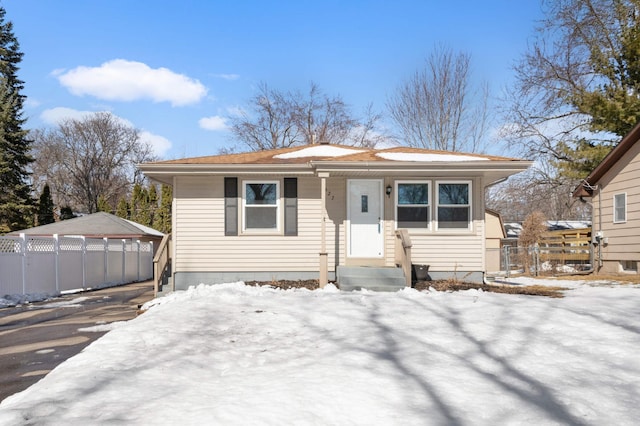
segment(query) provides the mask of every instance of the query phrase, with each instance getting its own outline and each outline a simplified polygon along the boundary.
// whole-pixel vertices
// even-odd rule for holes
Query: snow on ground
[[[150,301],[146,313],[113,329],[76,356],[63,363],[36,384],[0,403],[0,424],[143,424],[388,425],[603,424],[632,425],[640,416],[640,287],[636,286],[595,287],[576,284],[562,299],[489,293],[476,290],[456,292],[419,292],[410,288],[396,293],[339,292],[332,285],[323,290],[283,290],[233,283],[214,286],[200,286]],[[553,286],[568,283],[554,279]]]

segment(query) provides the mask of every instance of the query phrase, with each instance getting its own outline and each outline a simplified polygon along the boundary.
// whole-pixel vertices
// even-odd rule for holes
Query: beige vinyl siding
[[[282,229],[277,233],[241,233],[237,236],[224,236],[224,210],[223,177],[178,177],[176,181],[175,193],[176,203],[176,219],[179,224],[175,233],[176,261],[175,272],[276,271],[317,271],[319,263],[321,210],[320,189],[320,180],[312,177],[298,178],[298,236],[284,236]],[[330,269],[333,270],[333,261],[335,257],[334,226],[327,226],[327,237]],[[242,220],[242,204],[240,201],[238,223]],[[245,178],[238,176],[240,186]],[[280,178],[268,178],[267,180],[283,180]],[[279,216],[283,216],[283,211],[280,207]],[[256,181],[253,176],[246,179]]]
[[[483,271],[483,252],[482,223],[477,221],[474,224],[475,233],[463,235],[411,235],[413,245],[412,250],[412,263],[421,264],[429,264],[431,271],[452,271],[456,270],[465,271]]]
[[[174,228],[175,272],[241,272],[318,271],[321,233],[321,180],[316,177],[298,177],[298,236],[284,236],[282,226],[279,233],[242,233],[242,201],[238,205],[238,221],[240,232],[238,236],[224,236],[224,176],[180,177],[175,177],[174,190]],[[473,231],[452,232],[434,231],[435,227],[429,232],[411,235],[413,246],[413,263],[429,264],[432,271],[483,271],[483,216],[483,208],[480,182],[476,178],[473,182]],[[346,265],[346,248],[345,231],[347,215],[346,202],[347,179],[343,177],[327,178],[327,205],[326,244],[330,272],[335,271],[335,264]],[[394,207],[393,197],[384,196],[385,266],[394,266],[395,234]],[[240,196],[243,180],[257,181],[256,176],[240,176],[238,180]],[[282,181],[282,177],[266,177],[265,181]],[[384,185],[393,185],[394,179],[386,179]],[[282,219],[282,206],[278,212]]]
[[[594,231],[602,230],[607,242],[602,248],[603,261],[615,263],[607,265],[606,269],[612,272],[617,272],[617,264],[621,261],[631,260],[640,261],[640,188],[638,184],[640,180],[640,143],[636,142],[620,161],[611,168],[599,182],[600,189],[593,198],[594,206],[594,218],[593,227]],[[626,193],[626,221],[621,223],[614,223],[613,201],[615,194]],[[601,211],[602,217],[598,217]]]
[[[482,190],[483,186],[479,179],[432,179],[418,178],[413,180],[429,180],[431,191],[430,197],[431,211],[430,215],[432,220],[436,218],[434,197],[435,183],[444,180],[451,182],[459,181],[464,182],[472,181],[472,231],[436,231],[434,222],[430,231],[409,231],[412,244],[412,264],[429,264],[431,271],[484,271],[484,207]],[[391,197],[385,197],[385,232],[386,266],[394,266],[395,234],[394,193]],[[391,185],[395,188],[394,179],[386,179],[384,185]],[[400,180],[407,181],[412,180],[411,178],[404,178]]]

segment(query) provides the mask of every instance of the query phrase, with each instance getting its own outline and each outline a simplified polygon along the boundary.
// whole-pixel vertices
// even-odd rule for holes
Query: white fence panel
[[[151,279],[153,275],[153,243],[126,240],[88,239],[81,237],[27,237],[22,233],[20,237],[0,237],[0,296],[38,293],[55,294],[63,291],[93,288]]]
[[[109,240],[107,253],[108,259],[107,277],[106,282],[112,284],[120,284],[124,283],[124,244],[122,240]]]
[[[74,290],[83,288],[83,272],[82,268],[83,262],[83,243],[82,239],[73,237],[60,237],[59,242],[59,291],[65,291]]]
[[[140,254],[139,264],[140,272],[140,279],[147,279],[141,277],[148,277],[153,278],[153,243],[151,242],[147,244],[141,244],[139,252]]]
[[[0,284],[1,294],[23,294],[24,291],[22,278],[23,274],[23,256],[21,253],[21,241],[19,237],[4,237],[0,239]]]
[[[129,282],[138,280],[138,259],[139,255],[137,249],[137,244],[134,242],[127,242],[125,249],[125,281]]]
[[[55,271],[56,265],[56,258],[55,254],[56,248],[56,243],[54,239],[42,237],[30,237],[26,239],[26,251],[24,256],[25,266],[25,294],[37,293],[54,294],[57,292],[56,283],[56,275]]]
[[[85,239],[85,286],[91,288],[103,285],[106,281],[105,247],[106,243],[104,239]]]

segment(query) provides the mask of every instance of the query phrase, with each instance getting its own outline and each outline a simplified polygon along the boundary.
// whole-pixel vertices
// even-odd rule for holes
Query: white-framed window
[[[613,198],[614,218],[614,223],[621,223],[626,222],[626,193],[622,193],[618,194],[615,194]]]
[[[431,227],[431,215],[430,211],[431,207],[430,198],[430,181],[395,181],[395,209],[396,229],[403,228],[429,230]]]
[[[436,196],[436,216],[437,230],[471,230],[472,206],[471,202],[472,196],[472,186],[471,181],[438,181],[435,188]]]
[[[280,227],[280,185],[279,181],[243,181],[243,231],[256,231],[260,232],[267,231],[278,232]]]

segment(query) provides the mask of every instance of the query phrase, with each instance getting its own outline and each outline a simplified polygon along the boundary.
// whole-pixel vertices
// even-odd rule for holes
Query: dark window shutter
[[[225,206],[224,204],[225,235],[230,236],[238,235],[238,179],[234,177],[224,177],[224,188]]]
[[[297,236],[298,234],[297,202],[297,178],[284,178],[284,235],[289,236]]]

